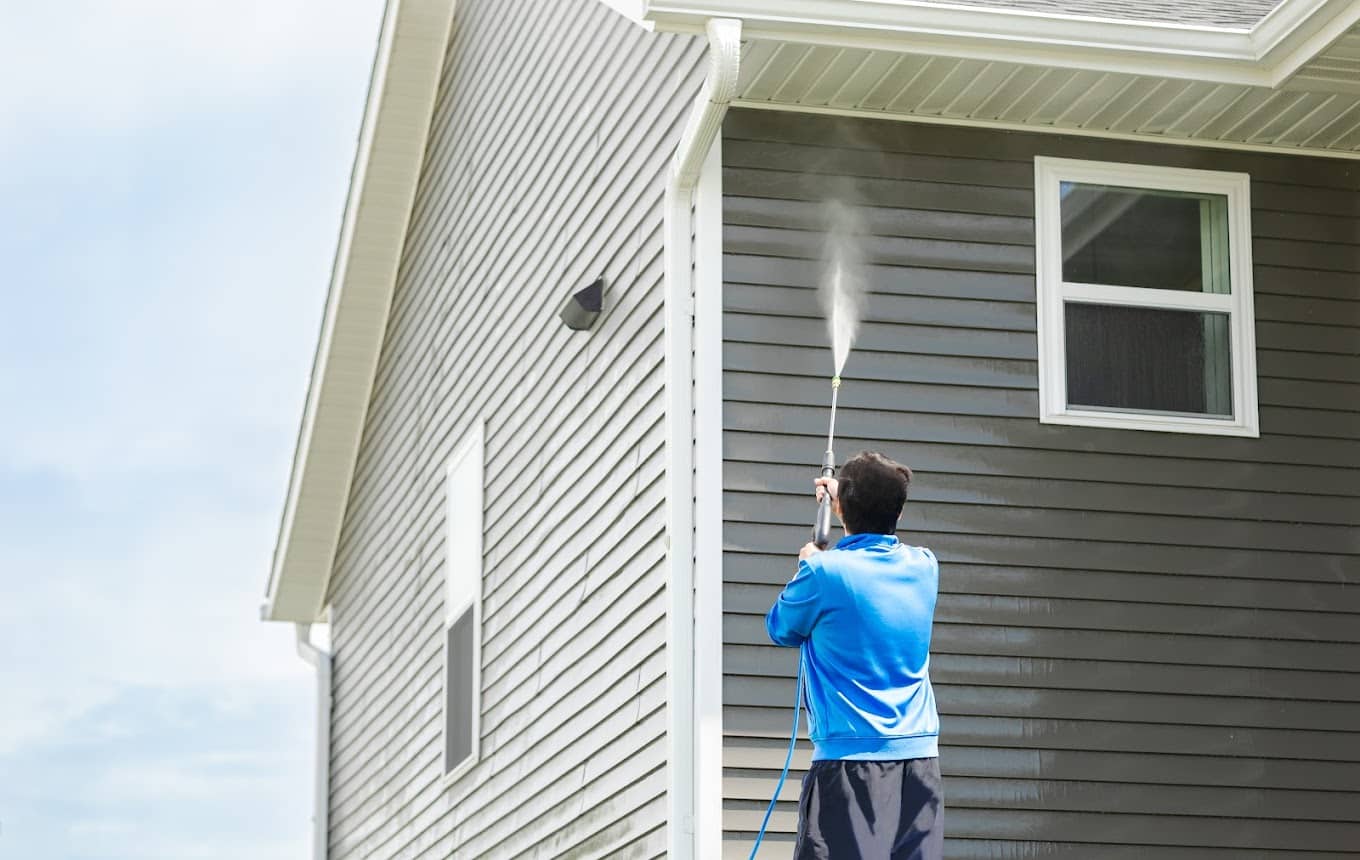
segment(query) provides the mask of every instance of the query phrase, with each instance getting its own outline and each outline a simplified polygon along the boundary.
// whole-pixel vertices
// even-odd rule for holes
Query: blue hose
[[[748,860],[755,860],[770,818],[781,792],[789,770],[796,743],[801,710],[803,674],[803,654],[800,648],[795,698],[794,714],[790,740],[785,762],[772,798],[765,814],[751,852]]]

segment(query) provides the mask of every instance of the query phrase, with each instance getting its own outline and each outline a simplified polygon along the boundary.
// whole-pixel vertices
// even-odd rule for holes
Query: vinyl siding
[[[842,459],[862,448],[880,448],[916,469],[903,539],[934,548],[943,568],[931,659],[941,717],[948,858],[1339,858],[1360,852],[1360,272],[1360,164],[762,111],[733,111],[724,126],[724,856],[745,857],[784,758],[796,652],[769,646],[762,617],[791,573],[815,511],[809,493],[827,432],[830,357],[816,299],[819,200],[849,180],[869,209],[872,296],[841,390],[836,451]],[[1042,425],[1038,422],[1032,189],[1035,154],[1250,172],[1262,438],[1244,439]],[[800,777],[811,752],[804,741],[773,820],[769,857],[789,856]]]
[[[665,851],[665,719],[662,200],[669,157],[702,77],[703,40],[648,34],[594,0],[460,0],[329,594],[334,653],[330,802],[331,858],[654,857]],[[486,421],[481,760],[470,773],[446,788],[442,781],[442,651],[445,538],[445,467],[453,449],[478,419]],[[592,332],[568,332],[556,315],[568,295],[602,274],[607,280],[606,309]]]

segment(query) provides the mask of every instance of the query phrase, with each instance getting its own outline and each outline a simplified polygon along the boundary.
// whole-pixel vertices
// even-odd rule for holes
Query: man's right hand
[[[828,491],[833,501],[838,498],[838,483],[837,479],[828,477],[820,477],[815,480],[815,490],[817,501],[820,503]]]

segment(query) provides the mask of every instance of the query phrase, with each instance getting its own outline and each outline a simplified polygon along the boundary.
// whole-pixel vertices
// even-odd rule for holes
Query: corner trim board
[[[696,848],[698,858],[722,857],[722,772],[723,762],[722,679],[723,649],[722,619],[723,562],[723,334],[723,275],[722,142],[720,136],[712,145],[703,166],[695,196],[694,263],[695,287],[694,341],[695,527],[695,691],[694,718],[696,737]]]
[[[708,71],[681,136],[665,191],[665,246],[666,514],[667,666],[668,856],[678,859],[710,856],[696,851],[696,828],[701,780],[698,756],[707,749],[698,719],[711,716],[711,703],[699,690],[710,690],[712,667],[704,667],[696,674],[696,604],[706,606],[722,597],[705,593],[696,598],[696,587],[706,587],[709,580],[696,581],[695,427],[696,267],[710,272],[712,260],[696,264],[695,245],[712,238],[712,225],[704,225],[696,235],[695,194],[735,88],[739,69],[741,22],[717,19],[706,22],[710,55]],[[702,845],[711,841],[712,824],[705,819],[704,833],[698,834]],[[702,206],[700,216],[712,206]]]

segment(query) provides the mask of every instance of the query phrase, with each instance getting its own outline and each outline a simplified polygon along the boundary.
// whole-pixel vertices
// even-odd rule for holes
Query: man
[[[826,552],[809,543],[800,550],[798,570],[766,617],[767,632],[775,645],[801,647],[814,756],[802,786],[795,860],[939,860],[943,855],[943,796],[937,755],[938,717],[928,672],[930,637],[938,585],[938,562],[929,549],[902,545],[894,535],[906,500],[911,470],[877,452],[862,452],[844,464],[838,479],[818,478],[817,497],[830,492],[834,512],[844,525],[845,536]]]

